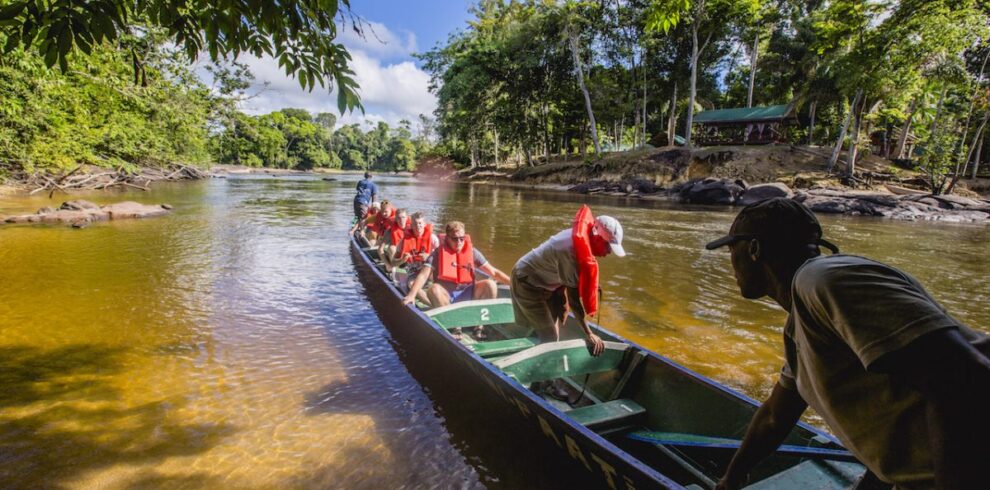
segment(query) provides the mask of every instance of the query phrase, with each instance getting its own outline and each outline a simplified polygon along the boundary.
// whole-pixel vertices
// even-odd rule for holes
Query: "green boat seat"
[[[608,426],[626,425],[637,416],[645,413],[646,409],[631,399],[618,399],[610,401],[570,410],[565,413],[580,424],[593,429]]]
[[[468,348],[484,358],[513,354],[532,347],[536,345],[535,339],[529,338],[517,338],[497,341],[481,342],[469,345]]]
[[[597,357],[591,356],[588,352],[583,338],[565,341],[544,343],[493,362],[493,364],[525,386],[529,386],[533,382],[550,380],[563,377],[570,377],[585,374],[609,371],[618,367],[630,345],[623,343],[606,341],[603,353]]]
[[[474,300],[464,301],[432,309],[426,312],[431,319],[442,327],[448,329],[459,327],[469,327],[483,325],[514,323],[514,314],[511,299],[500,299]]]

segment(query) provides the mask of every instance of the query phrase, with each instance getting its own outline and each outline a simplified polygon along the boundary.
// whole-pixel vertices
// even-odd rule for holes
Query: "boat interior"
[[[757,407],[749,401],[712,382],[593,325],[605,343],[605,352],[595,358],[588,353],[579,323],[571,316],[561,330],[560,341],[541,344],[532,330],[515,325],[510,292],[504,285],[495,299],[463,301],[437,308],[418,302],[416,306],[451,337],[577,423],[582,424],[648,466],[689,488],[714,488],[735,452]],[[790,434],[779,452],[763,461],[750,475],[750,489],[787,488],[854,488],[865,470],[841,445],[799,424]],[[377,249],[367,246],[361,249],[401,292],[406,293],[405,270],[388,270],[377,255]],[[484,336],[475,334],[477,326],[484,326]]]

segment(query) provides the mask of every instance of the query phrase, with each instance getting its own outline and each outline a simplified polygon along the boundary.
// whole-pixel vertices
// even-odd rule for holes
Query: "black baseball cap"
[[[372,174],[371,173],[366,171],[364,174],[364,177],[367,178],[371,178],[372,176]]]
[[[707,244],[705,249],[712,250],[743,240],[758,239],[767,244],[798,247],[811,245],[824,247],[838,254],[838,248],[822,238],[822,229],[814,213],[801,203],[788,198],[776,197],[748,205],[737,215],[727,235]]]

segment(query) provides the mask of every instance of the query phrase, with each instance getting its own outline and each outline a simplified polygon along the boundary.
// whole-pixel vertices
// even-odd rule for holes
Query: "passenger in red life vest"
[[[367,227],[372,233],[373,238],[369,238],[369,242],[374,246],[378,246],[380,242],[388,231],[389,224],[394,217],[396,209],[388,200],[381,201],[381,209],[373,219],[368,222]]]
[[[423,268],[417,276],[403,303],[410,304],[432,275],[433,283],[428,292],[431,307],[437,307],[464,300],[493,299],[497,297],[497,283],[508,284],[509,277],[489,263],[480,251],[473,247],[470,236],[465,233],[464,223],[453,221],[446,225],[445,234],[441,240],[441,245],[425,260]],[[476,276],[476,268],[490,277],[483,279]]]
[[[355,223],[351,229],[350,233],[360,232],[363,237],[370,242],[377,237],[371,233],[372,224],[374,223],[381,208],[381,202],[374,202],[371,203],[362,219]]]
[[[561,231],[521,258],[513,268],[511,283],[516,324],[533,328],[542,342],[554,342],[559,340],[559,331],[565,320],[568,306],[572,310],[586,337],[587,348],[592,355],[599,356],[604,350],[604,342],[591,331],[585,319],[598,311],[598,264],[595,257],[606,257],[610,252],[620,257],[626,255],[622,245],[623,234],[622,227],[616,219],[608,216],[593,217],[588,206],[582,206],[575,217],[572,228]]]
[[[423,265],[432,252],[440,246],[440,242],[437,236],[433,233],[431,224],[427,222],[422,212],[417,212],[412,214],[409,227],[402,240],[397,246],[393,256],[394,267],[404,267],[409,275],[405,285],[408,292]],[[429,300],[425,291],[419,290],[418,295],[421,302],[429,304]]]
[[[386,266],[389,272],[397,265],[398,260],[395,256],[398,246],[402,241],[409,228],[409,217],[406,209],[400,209],[395,212],[395,216],[386,223],[386,228],[379,242],[379,256],[383,258]]]

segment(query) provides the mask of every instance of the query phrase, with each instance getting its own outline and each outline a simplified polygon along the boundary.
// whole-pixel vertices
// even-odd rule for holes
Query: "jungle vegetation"
[[[676,133],[692,144],[692,118],[699,110],[792,103],[801,123],[790,136],[791,142],[834,147],[829,165],[852,176],[858,156],[871,149],[871,137],[881,141],[881,153],[892,158],[911,158],[929,174],[937,190],[947,190],[982,146],[990,103],[985,72],[990,51],[987,3],[973,0],[646,0],[607,1],[481,0],[473,10],[469,27],[450,36],[447,42],[421,55],[433,78],[432,88],[438,96],[437,124],[442,146],[459,160],[475,165],[496,165],[508,161],[532,164],[563,155],[582,155],[672,141]],[[848,151],[839,166],[840,147]]]

